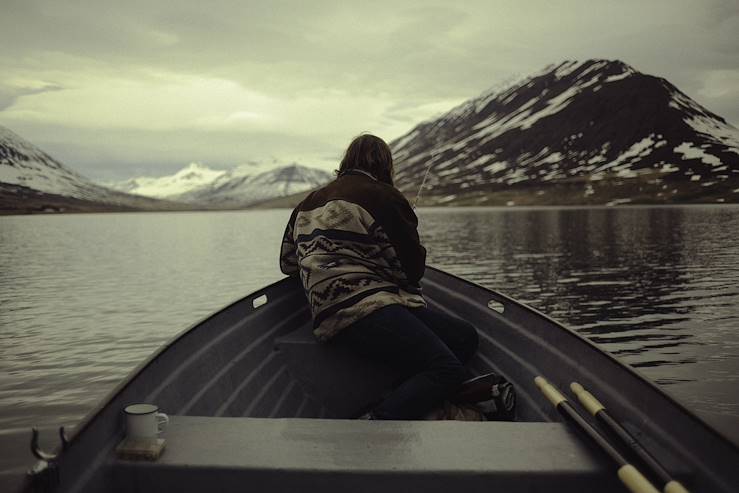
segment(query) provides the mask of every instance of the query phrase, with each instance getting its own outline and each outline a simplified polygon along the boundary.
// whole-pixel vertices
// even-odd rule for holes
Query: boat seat
[[[357,420],[234,418],[170,416],[171,420],[164,434],[166,448],[157,462],[115,460],[109,470],[110,481],[119,493],[175,491],[182,493],[209,491],[230,492],[256,491],[285,492],[299,491],[404,493],[415,491],[430,493],[457,491],[468,493],[502,491],[511,493],[565,491],[612,493],[626,491],[616,478],[615,470],[603,455],[591,447],[563,423],[462,422],[452,421],[375,421]]]
[[[380,400],[384,394],[391,389],[398,378],[397,374],[391,370],[335,344],[318,342],[312,332],[312,325],[308,322],[295,331],[275,340],[275,347],[287,361],[288,370],[308,396],[324,405],[326,412],[325,417],[342,418],[356,417],[367,410],[372,404]]]

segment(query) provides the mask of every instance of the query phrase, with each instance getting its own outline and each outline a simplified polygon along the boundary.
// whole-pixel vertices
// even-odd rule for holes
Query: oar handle
[[[584,407],[613,433],[618,436],[627,447],[638,456],[659,479],[664,484],[663,489],[663,493],[689,493],[687,489],[679,482],[673,479],[670,474],[637,440],[637,439],[609,414],[604,405],[580,384],[576,382],[571,382],[570,388]]]
[[[660,493],[632,464],[626,464],[618,469],[617,474],[622,483],[633,493]]]
[[[561,393],[544,378],[540,376],[537,376],[534,381],[537,386],[549,401],[556,407],[561,403],[567,400]]]
[[[581,403],[588,411],[591,415],[596,416],[598,412],[606,408],[589,392],[583,388],[583,386],[576,382],[572,382],[570,386],[571,389]]]
[[[660,493],[640,471],[626,461],[624,457],[606,440],[604,436],[584,419],[574,408],[561,393],[542,376],[537,376],[534,380],[536,385],[552,404],[563,414],[569,418],[592,440],[619,466],[618,476],[622,483],[633,493]]]
[[[690,493],[679,481],[673,480],[664,485],[663,491],[665,493]]]

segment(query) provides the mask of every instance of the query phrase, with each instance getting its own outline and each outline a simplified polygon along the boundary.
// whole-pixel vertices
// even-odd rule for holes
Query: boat
[[[514,383],[518,398],[515,422],[405,421],[378,421],[349,419],[391,385],[395,377],[390,371],[313,339],[309,308],[301,287],[295,278],[285,278],[237,301],[176,336],[130,374],[67,438],[62,429],[62,442],[56,454],[47,454],[31,444],[41,459],[29,477],[24,490],[69,492],[228,491],[407,491],[446,492],[625,491],[607,458],[559,415],[533,383],[540,374],[562,390],[575,380],[594,392],[635,436],[692,492],[730,492],[739,490],[739,448],[647,379],[584,338],[541,313],[513,299],[429,266],[421,284],[430,307],[468,319],[480,333],[480,348],[469,366],[475,375],[494,371]],[[122,410],[131,403],[153,403],[169,416],[164,453],[154,462],[118,459],[115,449],[126,435]]]

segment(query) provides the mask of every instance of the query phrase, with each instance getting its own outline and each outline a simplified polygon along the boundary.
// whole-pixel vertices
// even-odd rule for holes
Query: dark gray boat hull
[[[583,491],[620,491],[610,463],[565,425],[534,385],[534,376],[543,375],[564,391],[571,381],[578,381],[594,392],[652,452],[694,491],[734,492],[739,484],[739,449],[650,382],[591,343],[543,315],[500,294],[429,267],[423,285],[430,306],[463,317],[479,328],[481,347],[471,366],[476,373],[497,371],[515,383],[519,398],[518,423],[376,422],[368,423],[335,419],[348,417],[341,390],[355,382],[360,398],[380,391],[369,384],[376,369],[359,361],[342,382],[324,386],[319,357],[347,366],[330,349],[293,335],[310,332],[310,315],[301,288],[294,279],[285,279],[236,302],[179,335],[141,366],[77,427],[68,447],[58,458],[58,491],[146,491],[168,483],[171,490],[194,491],[206,484],[219,491],[263,490],[293,491],[302,482],[301,490],[341,491],[362,484],[362,490],[398,491],[457,485],[476,492],[504,486],[506,491],[543,491],[565,486]],[[174,417],[165,454],[156,465],[115,460],[114,449],[124,435],[121,409],[132,402],[152,402]],[[368,470],[358,447],[372,443],[376,454],[388,454],[402,446],[410,461],[378,462]],[[340,452],[347,460],[335,469],[317,467],[308,450],[320,455]],[[260,438],[270,440],[269,463],[260,458]],[[220,445],[218,454],[201,440],[207,438]],[[364,431],[365,442],[358,441],[353,426]],[[449,467],[442,467],[433,457],[445,456]],[[409,436],[426,437],[425,441],[401,440]],[[487,450],[487,460],[480,461],[481,450]],[[292,439],[280,434],[289,429]],[[294,455],[297,446],[305,455]],[[244,449],[233,450],[241,442]]]

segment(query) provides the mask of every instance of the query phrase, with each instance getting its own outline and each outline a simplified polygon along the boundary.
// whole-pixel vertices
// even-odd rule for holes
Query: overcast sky
[[[351,137],[365,130],[390,140],[410,130],[416,123],[440,113],[506,79],[525,75],[562,60],[597,58],[620,59],[645,73],[665,77],[694,99],[736,126],[739,122],[739,3],[735,0],[431,1],[352,2],[348,1],[121,1],[3,0],[0,21],[0,125],[10,128],[81,173],[98,180],[168,174],[195,161],[220,169],[248,162],[302,163],[332,170]]]

